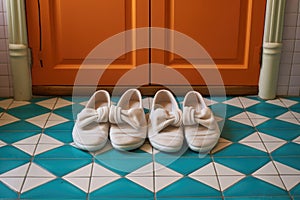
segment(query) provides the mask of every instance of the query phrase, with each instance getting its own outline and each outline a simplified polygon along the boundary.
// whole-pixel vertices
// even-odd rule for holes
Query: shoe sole
[[[93,152],[93,151],[97,151],[101,149],[106,145],[107,141],[106,139],[106,141],[98,145],[87,145],[81,144],[75,141],[74,142],[74,143],[76,146],[77,147],[80,149]]]
[[[164,146],[154,143],[150,141],[150,142],[152,146],[153,147],[160,151],[165,152],[172,153],[177,152],[183,147],[181,146],[180,146],[176,148],[168,147],[169,146]]]
[[[128,145],[117,145],[111,142],[111,143],[113,147],[114,148],[121,151],[128,151],[136,149],[140,147],[144,144],[145,141],[144,140],[136,144]]]

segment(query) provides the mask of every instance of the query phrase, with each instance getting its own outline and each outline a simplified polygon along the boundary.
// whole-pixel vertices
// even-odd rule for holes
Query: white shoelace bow
[[[210,109],[208,108],[204,108],[200,110],[202,111],[197,111],[192,107],[184,107],[183,110],[183,124],[186,125],[194,125],[199,124],[205,127],[210,128],[214,128],[215,124],[214,121],[215,123],[214,117]]]
[[[171,125],[177,127],[181,126],[182,120],[182,114],[180,110],[177,110],[173,112],[169,112],[166,110],[161,108],[157,108],[157,109],[151,112],[150,117],[152,125],[154,131],[158,133],[164,129],[165,128]]]
[[[98,109],[86,108],[85,108],[78,114],[77,118],[78,122],[78,126],[80,127],[84,127],[89,125],[93,122],[100,123],[108,122],[109,107],[99,107]]]
[[[110,109],[109,118],[110,123],[117,124],[125,124],[125,123],[138,130],[138,129],[142,128],[145,124],[145,118],[143,117],[144,111],[142,108],[132,108],[128,110],[123,110],[121,107],[112,105]]]

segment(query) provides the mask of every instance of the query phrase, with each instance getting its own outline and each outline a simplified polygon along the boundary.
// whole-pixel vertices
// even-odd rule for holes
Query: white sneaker
[[[183,137],[182,118],[182,113],[178,106],[177,102],[171,92],[167,90],[160,90],[155,94],[150,112],[149,120],[148,125],[148,134],[149,140],[152,146],[157,149],[161,151],[170,152],[174,152],[178,151],[182,148],[184,136]]]
[[[185,137],[190,149],[202,153],[206,153],[210,151],[217,143],[220,136],[220,130],[211,110],[207,107],[202,96],[198,92],[194,91],[189,91],[186,95],[184,99],[183,106],[183,122],[185,133]]]
[[[102,148],[106,144],[108,137],[109,124],[108,121],[110,102],[110,97],[108,92],[103,90],[99,90],[94,93],[87,103],[85,107],[77,116],[77,120],[73,128],[72,134],[75,145],[79,148],[83,150],[92,151],[96,151]]]
[[[147,128],[146,119],[144,111],[142,104],[142,100],[141,93],[136,89],[129,89],[122,95],[117,105],[117,106],[112,105],[110,109],[109,120],[111,124],[110,133],[110,139],[113,147],[119,150],[130,150],[135,149],[139,147],[144,143],[147,133]]]

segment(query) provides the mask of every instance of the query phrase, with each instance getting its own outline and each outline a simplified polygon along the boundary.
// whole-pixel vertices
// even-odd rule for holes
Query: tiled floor
[[[73,115],[82,109],[87,98],[77,98],[72,101],[71,97],[55,98],[35,98],[30,102],[19,102],[8,99],[0,99],[0,199],[159,199],[163,200],[176,199],[244,199],[300,199],[300,97],[282,98],[270,101],[264,101],[255,97],[227,97],[226,99],[218,97],[206,99],[216,115],[222,130],[222,134],[219,143],[209,155],[201,155],[185,149],[175,154],[166,154],[153,149],[147,142],[138,150],[127,152],[120,152],[113,149],[109,143],[102,151],[90,153],[79,150],[72,146],[71,132],[74,122]],[[144,98],[145,111],[147,112],[151,98]],[[183,99],[178,97],[179,103]],[[119,99],[113,98],[115,102]]]

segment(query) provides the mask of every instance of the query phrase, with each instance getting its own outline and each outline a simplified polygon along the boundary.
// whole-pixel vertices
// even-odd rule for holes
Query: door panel
[[[113,85],[117,83],[120,78],[130,71],[130,75],[135,74],[137,78],[130,81],[119,83],[125,85],[134,85],[142,83],[149,82],[149,68],[145,67],[141,70],[134,70],[138,66],[149,62],[148,49],[138,51],[134,50],[135,40],[134,34],[119,37],[114,44],[105,49],[105,52],[97,52],[85,60],[91,51],[101,43],[110,37],[121,32],[135,28],[149,26],[149,5],[148,0],[115,0],[111,1],[103,0],[89,0],[88,3],[84,0],[26,0],[27,14],[27,18],[29,37],[29,44],[32,49],[33,59],[32,77],[33,81],[33,85],[73,85],[78,79],[77,72],[78,74],[80,66],[83,75],[77,84],[86,85]],[[132,52],[120,55],[116,58],[112,56],[116,49],[124,53],[126,49]],[[95,80],[100,78],[100,80],[95,83]],[[108,68],[105,67],[109,64]]]
[[[225,85],[258,85],[258,80],[260,64],[260,51],[262,43],[263,30],[265,6],[265,0],[232,0],[228,1],[216,0],[191,0],[187,1],[181,0],[151,0],[151,26],[166,28],[184,33],[200,44],[209,54],[215,63]],[[217,72],[202,53],[196,56],[183,58],[175,53],[153,49],[151,51],[151,63],[162,63],[167,66],[164,73],[171,73],[175,70],[184,76],[186,81],[181,81],[165,78],[159,75],[160,68],[151,67],[151,84],[158,84],[179,85],[188,82],[193,85],[217,85],[221,84],[217,77],[213,75]],[[159,36],[152,35],[152,43],[157,42],[154,40],[162,40],[166,49],[179,49],[178,45],[174,35],[165,33]],[[187,60],[192,61],[193,67]]]

